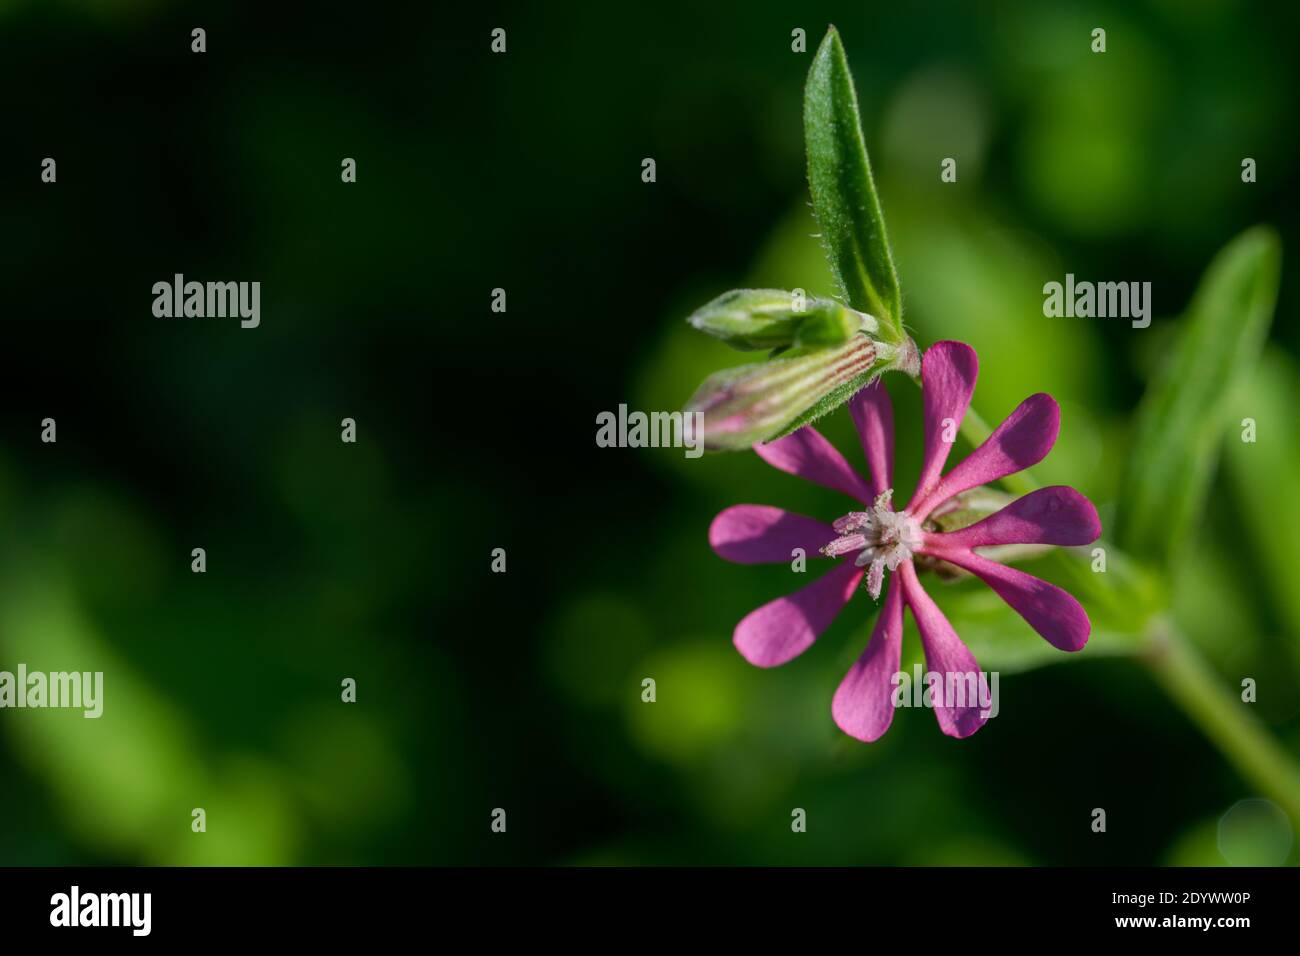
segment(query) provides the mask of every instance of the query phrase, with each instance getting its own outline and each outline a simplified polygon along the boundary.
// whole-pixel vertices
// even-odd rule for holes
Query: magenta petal
[[[755,666],[772,667],[788,662],[806,650],[831,623],[852,595],[864,573],[850,560],[844,560],[830,571],[798,591],[757,608],[740,621],[734,632],[733,642],[744,658]]]
[[[1059,406],[1051,396],[1041,392],[1024,400],[994,431],[984,442],[942,479],[934,489],[911,512],[921,519],[935,506],[964,491],[991,482],[1033,466],[1043,459],[1052,448],[1059,432],[1060,418]]]
[[[827,439],[811,426],[805,426],[791,434],[770,443],[754,445],[753,450],[772,466],[815,483],[841,492],[863,503],[871,503],[873,496],[870,488]]]
[[[970,552],[944,554],[945,559],[972,572],[983,580],[1045,639],[1060,650],[1076,652],[1085,646],[1090,634],[1090,621],[1085,611],[1074,597],[1059,587],[1019,570],[999,563]]]
[[[818,520],[770,506],[743,504],[727,508],[715,517],[709,529],[709,542],[716,553],[724,559],[743,564],[754,564],[788,562],[793,559],[792,550],[800,547],[809,558],[818,556],[819,549],[838,537],[831,526]]]
[[[927,350],[922,359],[922,375],[924,406],[924,460],[913,503],[922,501],[937,484],[953,442],[944,440],[946,432],[953,440],[969,407],[978,372],[978,361],[975,351],[961,342],[940,341]],[[916,513],[910,504],[908,510]]]
[[[868,468],[867,482],[871,489],[873,497],[892,487],[893,451],[894,426],[891,402],[881,380],[878,379],[849,399],[848,408],[858,431]]]
[[[1069,486],[1049,486],[1037,490],[1016,500],[983,520],[954,532],[926,535],[924,550],[942,555],[944,551],[1010,544],[1044,544],[1072,546],[1084,545],[1097,540],[1101,533],[1100,521],[1095,507],[1088,498]]]
[[[833,697],[832,712],[835,722],[846,734],[866,742],[877,740],[888,730],[894,716],[893,679],[899,668],[903,622],[902,586],[895,579],[891,581],[867,647],[842,681]]]
[[[961,640],[947,619],[920,585],[911,561],[900,564],[898,571],[905,591],[904,596],[916,622],[922,640],[928,672],[940,675],[943,684],[937,689],[934,707],[936,717],[943,732],[952,737],[963,738],[975,733],[988,719],[981,714],[992,708],[986,680],[973,655]]]

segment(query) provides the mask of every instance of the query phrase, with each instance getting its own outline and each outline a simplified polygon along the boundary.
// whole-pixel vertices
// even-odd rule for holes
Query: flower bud
[[[775,437],[831,396],[865,386],[881,361],[880,344],[863,334],[853,334],[848,342],[834,348],[792,348],[765,362],[724,370],[707,378],[687,404],[686,412],[701,412],[703,416],[705,450],[738,450]]]
[[[873,317],[855,311],[833,300],[808,298],[802,292],[762,289],[741,289],[725,293],[699,309],[687,319],[692,326],[740,350],[778,349],[788,347],[831,347],[845,344],[852,334],[859,331],[874,333],[879,325]]]

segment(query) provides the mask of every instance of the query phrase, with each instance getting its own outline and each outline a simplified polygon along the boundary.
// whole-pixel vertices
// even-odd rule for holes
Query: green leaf
[[[812,64],[805,89],[804,119],[810,192],[827,254],[847,304],[880,320],[882,338],[895,343],[903,341],[901,298],[896,271],[862,133],[856,94],[845,55],[837,31],[831,26]]]
[[[1136,642],[1148,629],[1152,620],[1168,606],[1170,598],[1167,581],[1109,541],[1103,539],[1081,548],[1052,548],[1036,565],[1035,574],[1061,586],[1082,603],[1095,629],[1124,634]],[[1098,548],[1104,553],[1104,573],[1094,554]]]
[[[1133,637],[1113,631],[1095,621],[1087,645],[1080,652],[1068,653],[1055,648],[1045,640],[993,591],[979,582],[969,585],[928,585],[928,592],[936,601],[984,671],[1012,674],[1052,664],[1067,663],[1104,656],[1131,655],[1138,644]]]
[[[1255,227],[1235,238],[1212,261],[1193,298],[1176,344],[1146,393],[1139,409],[1135,440],[1121,488],[1115,525],[1116,541],[1135,557],[1163,564],[1180,551],[1203,510],[1220,449],[1220,441],[1241,385],[1253,374],[1273,316],[1280,276],[1280,241],[1268,227]]]
[[[808,299],[803,294],[769,289],[741,289],[725,293],[694,312],[687,320],[693,327],[740,350],[773,349],[793,345],[830,347],[844,344],[855,331],[876,331],[875,321],[829,299]]]
[[[1246,542],[1233,542],[1238,547],[1246,547],[1255,558],[1249,577],[1263,584],[1269,593],[1273,609],[1280,615],[1294,660],[1300,667],[1300,589],[1294,585],[1295,545],[1300,539],[1300,497],[1294,490],[1294,476],[1300,474],[1300,431],[1295,428],[1295,403],[1300,391],[1300,368],[1282,349],[1271,346],[1243,389],[1224,438],[1225,450],[1224,468],[1241,522],[1239,529],[1247,536]]]
[[[987,556],[1063,588],[1080,602],[1089,617],[1092,632],[1083,651],[1064,653],[1047,642],[994,591],[964,573],[956,580],[937,582],[927,589],[984,669],[1012,673],[1045,665],[1104,656],[1133,655],[1140,652],[1152,618],[1169,603],[1162,581],[1115,547],[1098,543],[1080,548],[1054,548],[1026,562],[987,548]],[[1104,573],[1097,564],[1092,548],[1105,547],[1106,561]]]

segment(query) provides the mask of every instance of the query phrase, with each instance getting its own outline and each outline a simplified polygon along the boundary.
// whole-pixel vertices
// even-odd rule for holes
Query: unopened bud
[[[854,334],[848,342],[836,348],[791,349],[768,361],[718,372],[706,379],[686,406],[686,411],[703,413],[705,450],[738,450],[775,437],[823,401],[861,382],[860,387],[865,385],[880,361],[879,344],[863,334]]]
[[[802,294],[766,289],[743,289],[727,292],[697,310],[687,320],[693,327],[742,350],[778,349],[788,347],[832,347],[846,343],[855,332],[874,333],[879,325],[874,318],[827,299],[808,299]]]

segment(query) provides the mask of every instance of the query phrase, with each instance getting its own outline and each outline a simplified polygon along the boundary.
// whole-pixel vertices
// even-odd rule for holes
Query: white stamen
[[[828,556],[835,557],[862,549],[867,546],[867,540],[864,535],[858,533],[844,536],[836,539],[822,548],[822,553]]]
[[[839,534],[843,535],[860,529],[869,525],[872,516],[866,512],[850,512],[849,514],[833,521],[833,528]]]
[[[878,600],[882,590],[883,584],[883,578],[884,562],[878,559],[871,562],[870,569],[867,576],[867,589],[873,600]]]
[[[838,556],[858,551],[855,561],[857,567],[869,567],[865,587],[874,599],[878,599],[883,587],[884,570],[892,572],[903,562],[911,559],[922,542],[921,524],[905,511],[896,512],[891,509],[892,489],[888,489],[877,496],[870,511],[850,513],[834,522],[833,528],[841,536],[821,549],[827,556]]]

